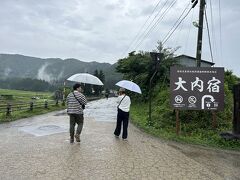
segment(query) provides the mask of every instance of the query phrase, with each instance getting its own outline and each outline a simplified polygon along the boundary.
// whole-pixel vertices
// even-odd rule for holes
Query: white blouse
[[[125,112],[129,112],[131,103],[130,97],[126,95],[126,97],[124,94],[119,96],[118,95],[117,102],[119,104],[121,100],[121,103],[119,107],[119,109],[120,109]],[[124,96],[124,100],[123,98]]]

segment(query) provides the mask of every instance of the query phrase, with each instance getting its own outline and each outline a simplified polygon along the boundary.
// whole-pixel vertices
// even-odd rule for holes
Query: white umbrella
[[[114,85],[116,85],[120,87],[124,88],[137,93],[142,94],[140,87],[135,83],[131,81],[126,80],[122,80],[118,82]]]
[[[77,73],[79,74],[75,74],[68,78],[67,80],[76,82],[89,84],[98,85],[103,85],[102,81],[97,77],[93,75],[86,73]]]

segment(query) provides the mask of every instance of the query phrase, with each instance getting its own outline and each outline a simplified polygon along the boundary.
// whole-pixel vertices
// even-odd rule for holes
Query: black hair
[[[77,83],[73,85],[73,90],[76,90],[80,87],[82,86],[78,83]]]

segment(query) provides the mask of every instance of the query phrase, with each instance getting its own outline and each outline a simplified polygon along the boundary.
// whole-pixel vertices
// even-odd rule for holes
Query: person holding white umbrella
[[[81,86],[79,83],[75,83],[73,87],[73,92],[69,93],[69,94],[67,97],[67,112],[70,117],[70,143],[73,143],[74,141],[74,136],[75,136],[76,140],[76,142],[80,142],[80,136],[83,126],[84,117],[83,115],[83,111],[87,102],[86,98],[81,92]],[[75,135],[74,134],[75,132],[75,125],[78,124],[77,130]]]
[[[123,127],[122,138],[123,140],[127,140],[128,134],[128,129],[129,117],[129,113],[131,102],[130,97],[126,95],[125,90],[124,88],[120,88],[119,91],[119,95],[117,100],[118,104],[118,108],[117,119],[116,128],[114,132],[115,137],[119,137],[119,136],[121,132],[121,127],[123,123]]]

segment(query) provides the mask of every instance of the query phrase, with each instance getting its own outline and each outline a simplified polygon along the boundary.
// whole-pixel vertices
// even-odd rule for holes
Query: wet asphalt
[[[111,98],[94,101],[89,103],[86,108],[85,113],[84,127],[81,136],[81,143],[69,144],[69,118],[65,111],[54,112],[9,123],[0,124],[0,179],[105,179],[218,179],[235,180],[240,179],[240,152],[221,150],[192,145],[178,143],[159,139],[146,134],[135,127],[131,123],[129,126],[129,136],[128,141],[124,141],[120,138],[116,138],[113,136],[116,120],[116,98]]]

